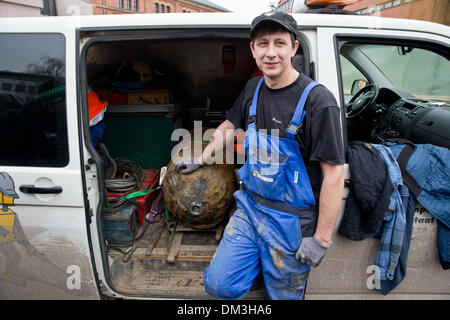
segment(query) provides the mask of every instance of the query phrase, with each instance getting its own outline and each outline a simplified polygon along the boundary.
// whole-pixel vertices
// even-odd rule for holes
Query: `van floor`
[[[179,299],[213,299],[205,291],[203,283],[203,273],[213,257],[221,238],[226,222],[221,223],[218,227],[203,231],[195,230],[180,223],[174,225],[167,224],[163,216],[158,223],[147,224],[145,233],[135,245],[132,255],[126,258],[126,252],[109,249],[111,282],[115,290],[125,295]],[[264,299],[265,293],[264,286],[262,285],[249,292],[243,299]]]

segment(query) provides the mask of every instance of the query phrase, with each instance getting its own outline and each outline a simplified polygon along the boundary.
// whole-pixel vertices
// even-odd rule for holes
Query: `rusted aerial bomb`
[[[213,227],[220,223],[228,214],[231,207],[234,203],[233,193],[237,188],[237,182],[233,164],[225,164],[225,158],[222,164],[216,164],[206,165],[193,172],[185,174],[175,171],[176,164],[184,156],[199,156],[194,151],[204,150],[208,143],[203,141],[195,142],[188,141],[184,145],[182,150],[177,154],[180,156],[169,163],[162,185],[164,196],[168,210],[186,225],[196,229],[208,229]],[[202,144],[201,148],[194,148],[195,143]]]

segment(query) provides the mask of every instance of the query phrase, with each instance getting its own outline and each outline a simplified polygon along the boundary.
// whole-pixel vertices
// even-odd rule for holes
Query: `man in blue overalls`
[[[213,259],[204,274],[205,289],[212,296],[222,299],[238,299],[244,297],[255,284],[263,278],[268,299],[303,299],[310,268],[318,266],[331,244],[331,238],[340,207],[344,183],[344,159],[339,108],[331,92],[294,69],[292,60],[299,46],[296,34],[297,24],[291,15],[280,12],[257,16],[252,23],[250,48],[257,65],[264,76],[250,79],[227,115],[227,119],[216,130],[212,140],[199,159],[183,158],[176,167],[179,172],[189,173],[206,164],[216,150],[223,148],[230,138],[229,131],[238,128],[246,129],[245,143],[246,163],[237,171],[244,187],[234,193],[237,209],[226,227],[224,235]]]

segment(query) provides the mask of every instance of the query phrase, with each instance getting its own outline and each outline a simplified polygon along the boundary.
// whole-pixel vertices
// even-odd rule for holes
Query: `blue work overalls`
[[[304,105],[310,90],[318,84],[312,81],[305,89],[300,98],[290,125],[286,132],[286,139],[257,132],[255,123],[258,95],[263,79],[262,77],[255,91],[249,114],[249,123],[245,139],[246,162],[237,173],[247,189],[234,192],[237,209],[229,221],[215,255],[209,267],[205,269],[204,278],[205,289],[212,296],[222,299],[238,299],[246,295],[252,286],[261,280],[261,273],[264,280],[268,299],[303,299],[310,266],[299,262],[294,256],[302,241],[302,233],[309,228],[307,237],[313,235],[316,219],[315,200],[306,170],[295,137],[296,131],[300,126],[304,116]]]

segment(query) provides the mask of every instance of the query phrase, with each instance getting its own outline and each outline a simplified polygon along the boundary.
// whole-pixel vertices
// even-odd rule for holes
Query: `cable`
[[[132,198],[129,199],[124,197],[127,195],[142,188],[142,183],[144,175],[143,168],[135,161],[125,158],[113,159],[117,166],[116,177],[121,177],[123,178],[109,179],[105,179],[105,184],[108,194],[115,196],[114,198],[109,198],[104,205],[104,209],[111,210],[118,210],[133,205],[135,208],[130,219],[133,221],[136,219],[137,207],[141,208],[143,212],[146,210],[139,202]],[[107,243],[108,248],[113,249],[131,246],[141,240],[149,224],[145,224],[141,226],[131,241],[123,243]]]
[[[127,193],[132,191],[141,189],[143,176],[144,176],[142,167],[136,162],[129,159],[123,158],[114,159],[117,167],[116,177],[122,176],[122,179],[118,178],[114,179],[106,179],[105,184],[107,191],[113,193]]]

